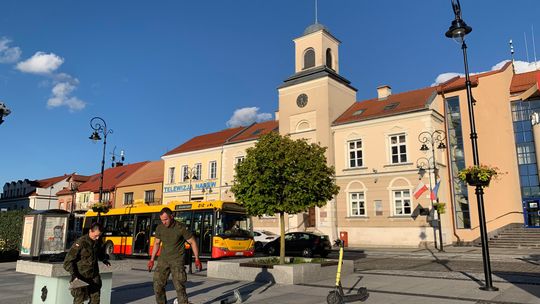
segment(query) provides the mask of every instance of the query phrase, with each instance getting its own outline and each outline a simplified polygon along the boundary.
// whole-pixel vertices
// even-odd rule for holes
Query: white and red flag
[[[423,193],[428,190],[428,188],[421,180],[415,189],[414,188],[413,194],[415,199],[418,199],[422,194]]]

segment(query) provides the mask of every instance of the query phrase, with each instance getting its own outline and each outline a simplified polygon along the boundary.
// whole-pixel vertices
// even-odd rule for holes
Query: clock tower
[[[333,36],[325,26],[318,22],[306,28],[302,36],[294,39],[295,47],[295,74],[286,79],[282,85],[278,87],[279,99],[279,129],[281,134],[290,134],[293,139],[304,138],[313,143],[318,143],[322,146],[328,147],[327,156],[329,164],[334,164],[331,126],[333,121],[337,118],[356,101],[356,89],[350,85],[350,81],[339,75],[339,40]]]
[[[356,89],[350,85],[350,82],[339,74],[339,47],[340,41],[332,35],[326,27],[318,22],[306,28],[302,36],[294,39],[295,47],[295,73],[284,81],[282,85],[278,87],[279,99],[279,109],[277,116],[279,123],[279,132],[283,135],[289,134],[293,139],[305,138],[311,143],[316,143],[327,148],[326,153],[327,160],[329,165],[335,165],[332,126],[333,121],[337,118],[356,102]],[[336,203],[334,199],[321,208],[310,208],[306,214],[297,214],[292,224],[297,229],[313,227],[336,238]]]

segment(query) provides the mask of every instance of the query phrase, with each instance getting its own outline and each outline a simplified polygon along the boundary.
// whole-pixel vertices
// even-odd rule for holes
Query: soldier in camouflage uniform
[[[202,265],[199,259],[199,252],[195,237],[192,234],[183,223],[178,222],[173,218],[172,211],[168,208],[163,208],[160,213],[160,219],[162,223],[156,228],[155,237],[151,259],[148,263],[148,270],[151,271],[154,265],[154,259],[161,245],[162,246],[158,264],[153,277],[154,285],[154,290],[156,298],[156,303],[163,304],[167,303],[165,289],[169,275],[172,274],[172,278],[177,294],[177,299],[179,304],[189,304],[186,292],[185,284],[187,277],[184,266],[184,245],[186,241],[191,245],[195,258],[195,264],[198,270],[202,270]]]
[[[89,232],[75,241],[68,253],[64,261],[64,269],[72,275],[72,281],[76,278],[88,284],[88,286],[72,289],[71,293],[74,298],[73,304],[81,304],[90,298],[89,304],[96,304],[100,303],[100,291],[102,284],[99,272],[98,259],[103,261],[106,266],[110,266],[107,255],[103,252],[103,247],[99,238],[103,231],[103,227],[99,222],[91,224]]]

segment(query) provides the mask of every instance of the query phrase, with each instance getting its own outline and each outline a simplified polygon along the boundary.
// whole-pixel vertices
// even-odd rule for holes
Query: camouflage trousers
[[[85,287],[77,288],[71,290],[71,294],[74,298],[73,303],[76,304],[83,304],[86,300],[90,300],[88,304],[100,304],[100,291],[102,284],[100,276],[97,276],[92,279],[95,283]]]
[[[177,294],[178,304],[188,304],[188,298],[186,293],[185,282],[187,281],[187,277],[182,259],[171,261],[159,259],[157,267],[153,277],[153,285],[157,304],[167,304],[165,288],[169,275],[172,274],[172,280]]]

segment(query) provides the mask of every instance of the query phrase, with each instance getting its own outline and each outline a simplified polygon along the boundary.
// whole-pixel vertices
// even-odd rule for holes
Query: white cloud
[[[451,72],[447,72],[449,73],[444,73],[440,74],[436,77],[435,82],[430,86],[435,86],[445,82],[457,76],[462,77],[465,75],[463,74]]]
[[[84,109],[86,106],[86,102],[78,98],[70,95],[76,88],[79,83],[78,79],[74,78],[67,74],[60,74],[55,76],[61,76],[56,80],[55,84],[52,89],[52,96],[48,100],[46,105],[50,108],[54,108],[62,106],[66,106],[72,111],[76,111]],[[59,78],[62,81],[58,81]]]
[[[524,73],[532,71],[537,70],[537,67],[540,68],[540,61],[534,62],[514,61],[514,66],[516,74]],[[451,79],[452,78],[457,76],[464,77],[465,75],[461,73],[455,73],[449,72],[440,74],[436,77],[435,82],[430,86],[435,86],[440,84]],[[500,69],[511,60],[503,60],[492,67],[490,71],[500,70]],[[469,74],[472,76],[478,74],[486,72],[477,72]]]
[[[515,70],[517,74],[533,71],[537,70],[537,67],[540,68],[540,61],[535,62],[515,61],[514,64]]]
[[[53,72],[59,68],[63,63],[64,59],[58,56],[53,53],[48,54],[43,52],[36,52],[32,57],[24,61],[19,62],[16,67],[19,71],[27,73],[40,74],[49,74]]]
[[[1,37],[0,40],[0,63],[12,63],[18,61],[20,57],[21,53],[21,51],[19,47],[9,47],[10,42],[12,41],[5,37]]]
[[[231,118],[227,121],[226,125],[229,127],[247,126],[255,122],[259,122],[266,121],[272,119],[272,114],[268,113],[258,113],[259,109],[258,107],[248,107],[235,110]]]

